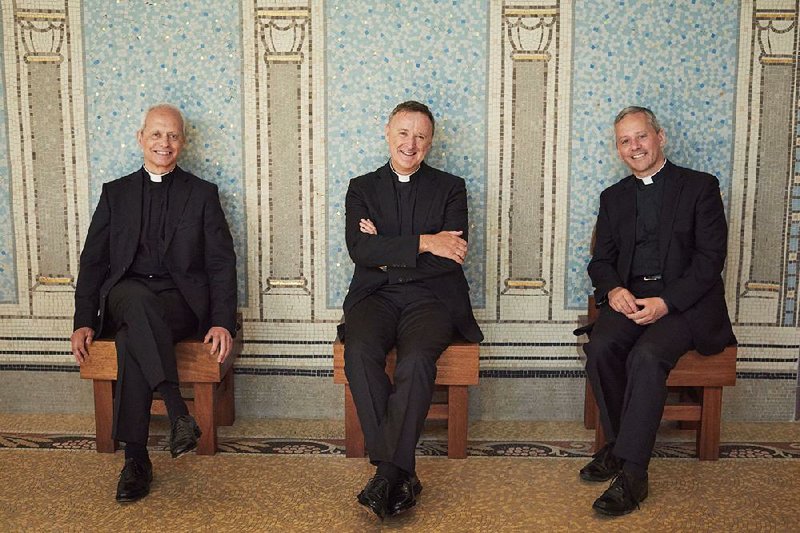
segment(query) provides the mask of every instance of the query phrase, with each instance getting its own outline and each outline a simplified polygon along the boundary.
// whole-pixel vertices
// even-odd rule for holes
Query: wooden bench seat
[[[209,352],[210,345],[198,340],[184,340],[175,345],[179,385],[193,388],[194,398],[186,400],[189,411],[195,418],[202,432],[197,449],[197,455],[214,455],[217,448],[217,427],[233,425],[235,417],[233,363],[242,350],[242,335],[241,331],[233,340],[232,352],[221,365]],[[117,356],[113,339],[97,339],[90,346],[88,356],[80,368],[80,378],[93,380],[96,430],[96,447],[98,452],[113,453],[117,448],[117,442],[112,439],[113,400],[117,373]],[[155,399],[151,410],[152,414],[167,414],[163,400]],[[241,323],[241,315],[236,323]]]
[[[436,385],[447,389],[447,403],[432,403],[427,416],[427,420],[446,420],[448,429],[448,458],[465,458],[468,428],[468,386],[479,384],[479,344],[459,342],[450,345],[442,354],[437,362],[437,370]],[[345,448],[347,457],[364,457],[365,452],[364,438],[349,385],[344,370],[344,344],[337,340],[334,344],[334,383],[345,385]],[[396,352],[393,348],[387,357],[386,373],[392,379],[396,362]]]
[[[678,402],[674,403],[668,400],[661,419],[681,422],[683,427],[696,430],[696,455],[701,460],[717,460],[719,456],[720,432],[723,387],[736,385],[737,346],[728,346],[721,353],[705,356],[693,350],[685,353],[679,360],[669,375],[667,385],[670,390],[679,393]],[[586,429],[595,429],[595,450],[599,450],[605,443],[602,425],[599,421],[599,410],[587,378],[585,385],[584,422]],[[594,298],[589,299],[588,318],[590,322],[595,321],[599,312],[594,303]]]

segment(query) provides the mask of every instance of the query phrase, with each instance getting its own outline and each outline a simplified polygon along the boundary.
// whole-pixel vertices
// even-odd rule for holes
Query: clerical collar
[[[395,173],[397,177],[399,182],[403,183],[407,183],[411,181],[411,177],[418,171],[421,166],[419,166],[411,173],[407,175],[401,174],[395,170],[390,160],[389,162],[391,170]]]
[[[640,177],[636,176],[637,179],[641,181],[644,185],[650,185],[654,183],[654,177],[663,169],[666,164],[666,157],[661,166],[657,171],[650,175],[644,177]]]
[[[162,182],[164,177],[168,175],[173,171],[171,170],[168,172],[160,174],[157,174],[150,171],[144,166],[143,167],[145,171],[149,176],[151,182],[160,183]]]

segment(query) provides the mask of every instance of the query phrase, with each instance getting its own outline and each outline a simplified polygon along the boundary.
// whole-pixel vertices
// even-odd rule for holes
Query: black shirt
[[[128,276],[162,281],[163,288],[174,285],[164,262],[166,216],[169,200],[169,193],[171,180],[169,174],[162,176],[162,182],[153,182],[147,172],[143,167],[143,189],[141,210],[142,214],[138,246]]]
[[[631,269],[631,277],[661,274],[660,253],[658,239],[658,232],[663,195],[665,174],[662,170],[652,176],[653,183],[645,184],[643,180],[636,178],[636,240]]]

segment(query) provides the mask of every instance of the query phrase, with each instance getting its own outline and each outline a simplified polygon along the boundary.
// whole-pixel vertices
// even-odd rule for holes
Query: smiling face
[[[663,150],[666,140],[664,130],[656,131],[653,125],[649,122],[645,113],[640,112],[628,114],[615,125],[615,140],[618,153],[623,162],[629,167],[635,176],[644,177],[654,174],[664,162],[665,158]]]
[[[164,107],[158,107],[151,110],[147,115],[144,125],[137,135],[137,140],[143,151],[145,169],[155,174],[163,174],[169,172],[175,167],[179,155],[184,145],[183,121],[180,114],[175,110]]]
[[[398,174],[409,175],[416,171],[432,146],[433,127],[429,118],[421,112],[412,112],[402,111],[395,114],[390,120],[385,129],[385,134],[390,153],[392,167]]]

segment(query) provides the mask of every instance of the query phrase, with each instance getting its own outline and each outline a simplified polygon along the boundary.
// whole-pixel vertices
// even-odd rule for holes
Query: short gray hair
[[[177,114],[180,119],[181,125],[181,133],[185,138],[185,121],[183,116],[179,108],[171,104],[167,103],[159,103],[150,107],[143,113],[141,123],[140,130],[138,131],[143,131],[145,127],[147,118],[150,113],[156,110],[168,110]]]
[[[614,121],[614,125],[618,124],[622,119],[631,114],[642,113],[646,115],[648,123],[651,125],[656,132],[660,132],[662,129],[654,113],[649,108],[638,106],[628,106],[620,111],[617,115]]]

